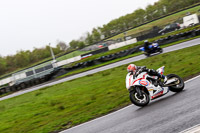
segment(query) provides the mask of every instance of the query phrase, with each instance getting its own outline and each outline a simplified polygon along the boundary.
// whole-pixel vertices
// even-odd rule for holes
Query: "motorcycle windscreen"
[[[162,76],[164,74],[164,70],[165,66],[163,66],[157,69],[158,74],[159,72]]]

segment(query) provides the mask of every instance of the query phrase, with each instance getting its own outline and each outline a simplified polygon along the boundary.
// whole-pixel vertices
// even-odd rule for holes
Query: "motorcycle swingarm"
[[[172,85],[170,83],[178,81],[178,79],[177,78],[174,78],[170,79],[164,84],[169,85],[169,84]]]

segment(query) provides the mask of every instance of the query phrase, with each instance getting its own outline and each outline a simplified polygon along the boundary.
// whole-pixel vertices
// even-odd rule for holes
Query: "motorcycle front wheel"
[[[139,96],[135,90],[134,90],[130,92],[129,95],[131,101],[134,105],[142,107],[147,105],[150,101],[149,95],[145,92],[143,91],[141,91],[142,95],[142,97],[139,97]]]

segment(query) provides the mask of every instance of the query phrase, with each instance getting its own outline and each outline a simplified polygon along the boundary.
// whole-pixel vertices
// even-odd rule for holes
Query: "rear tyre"
[[[148,58],[150,55],[150,54],[146,52],[145,54]]]
[[[160,47],[159,52],[162,53],[163,51],[162,47],[161,49]]]
[[[173,78],[177,78],[178,80],[177,82],[176,80],[176,85],[169,86],[169,90],[173,92],[179,92],[183,90],[184,88],[184,81],[182,80],[183,79],[178,76],[179,75],[172,74],[171,74],[167,75],[167,77],[168,79]]]
[[[150,101],[149,95],[145,92],[143,91],[141,91],[143,96],[144,97],[140,98],[139,97],[136,91],[134,90],[132,90],[129,94],[130,99],[133,104],[137,106],[143,107],[147,105]]]

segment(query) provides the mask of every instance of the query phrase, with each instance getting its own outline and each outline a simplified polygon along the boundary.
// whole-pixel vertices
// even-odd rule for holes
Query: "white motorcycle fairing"
[[[133,75],[130,73],[127,74],[126,79],[126,87],[129,91],[135,86],[140,86],[144,87],[143,89],[147,88],[146,89],[148,90],[151,101],[152,100],[169,92],[169,88],[167,87],[162,87],[159,85],[156,86],[153,84],[148,80],[147,79],[148,77],[153,79],[157,79],[159,77],[155,76],[151,76],[146,73],[148,72],[144,72],[140,73],[137,77],[133,78]],[[161,74],[165,73],[164,72],[164,66],[158,69],[156,70]]]

